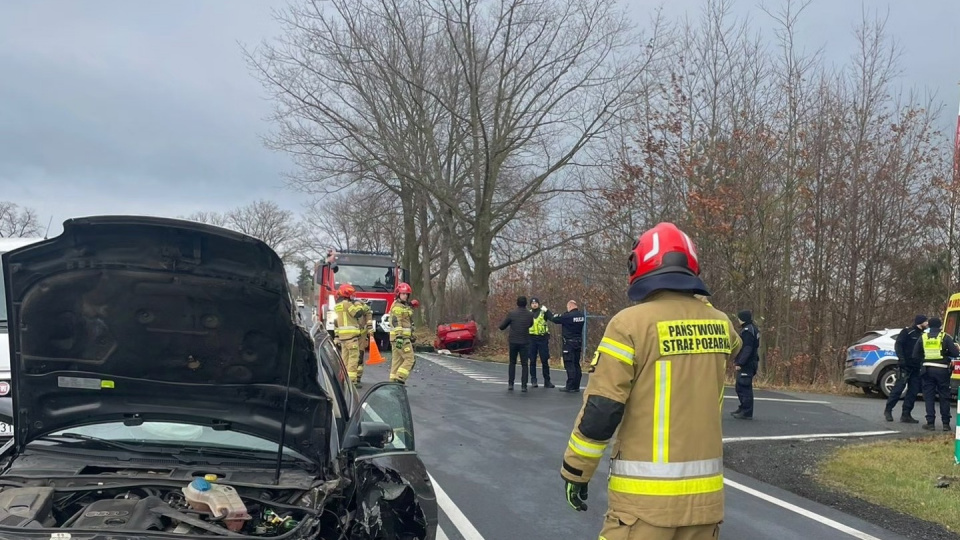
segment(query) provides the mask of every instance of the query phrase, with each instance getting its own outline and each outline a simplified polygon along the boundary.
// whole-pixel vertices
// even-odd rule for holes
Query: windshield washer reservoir
[[[192,508],[199,510],[205,510],[210,511],[214,520],[224,520],[226,527],[232,531],[239,531],[251,517],[239,495],[233,487],[211,482],[204,478],[197,477],[186,487],[182,488],[185,498]]]

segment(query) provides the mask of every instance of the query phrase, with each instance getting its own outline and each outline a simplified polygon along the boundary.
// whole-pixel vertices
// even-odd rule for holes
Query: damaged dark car
[[[62,235],[2,255],[8,311],[13,384],[13,397],[0,400],[0,420],[14,425],[15,436],[0,449],[0,539],[139,540],[169,538],[251,538],[345,540],[434,540],[437,533],[437,501],[426,470],[416,453],[412,416],[404,387],[395,383],[376,384],[361,399],[347,379],[341,358],[325,335],[314,340],[299,324],[282,261],[266,244],[249,236],[193,222],[149,217],[111,216],[67,220]]]

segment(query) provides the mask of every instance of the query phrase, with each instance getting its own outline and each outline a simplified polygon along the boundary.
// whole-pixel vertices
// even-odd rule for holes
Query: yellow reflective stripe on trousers
[[[635,352],[634,349],[624,344],[618,342],[608,337],[603,337],[597,351],[605,353],[629,365],[633,365]]]
[[[722,473],[723,465],[721,457],[712,459],[667,463],[661,463],[612,459],[610,470],[612,475],[631,477],[668,479],[681,479],[716,475]]]
[[[581,456],[592,459],[600,459],[603,455],[606,444],[599,444],[586,441],[574,434],[572,434],[570,439],[568,445],[574,452]]]
[[[657,496],[683,496],[718,492],[723,489],[723,475],[719,474],[710,477],[686,479],[637,479],[612,475],[609,482],[609,491],[632,495]]]
[[[670,396],[671,390],[671,361],[660,360],[655,363],[655,381],[653,443],[653,453],[654,461],[660,463],[669,463]]]

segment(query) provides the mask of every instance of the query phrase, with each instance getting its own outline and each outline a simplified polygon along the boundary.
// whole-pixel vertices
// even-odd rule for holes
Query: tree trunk
[[[426,202],[422,197],[417,197],[417,210],[419,230],[420,262],[420,275],[410,277],[419,285],[414,291],[418,291],[421,306],[417,319],[420,325],[427,324],[437,307],[431,281],[432,259],[433,246],[430,240],[429,219]]]

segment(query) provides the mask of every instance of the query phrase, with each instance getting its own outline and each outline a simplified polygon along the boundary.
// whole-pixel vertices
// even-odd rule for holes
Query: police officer
[[[413,308],[411,300],[412,289],[408,283],[400,283],[397,288],[397,296],[390,311],[390,320],[391,326],[390,337],[393,350],[390,376],[390,380],[405,384],[414,367],[416,361],[413,346],[415,339],[413,335]]]
[[[563,361],[567,377],[565,386],[558,390],[562,392],[580,392],[580,387],[582,376],[581,357],[585,316],[573,299],[567,302],[567,312],[561,315],[555,315],[551,318],[552,322],[560,324],[562,328]]]
[[[550,379],[549,358],[549,342],[550,336],[547,321],[552,319],[553,315],[546,306],[541,305],[538,298],[532,296],[530,305],[533,318],[532,326],[528,329],[531,336],[530,343],[530,381],[533,388],[537,388],[538,384],[536,372],[538,354],[541,360],[545,389],[555,388]]]
[[[939,396],[940,411],[943,431],[950,432],[951,405],[951,359],[960,356],[960,350],[952,337],[942,331],[942,321],[938,318],[930,318],[929,323],[929,334],[918,340],[914,348],[912,357],[922,359],[922,366],[920,372],[922,388],[926,409],[926,424],[922,427],[927,430],[933,430],[935,426],[936,413],[935,408],[935,401]]]
[[[334,308],[336,313],[335,326],[335,334],[341,349],[341,355],[346,364],[348,376],[352,384],[359,385],[359,372],[360,335],[367,330],[360,325],[360,320],[364,315],[372,310],[367,304],[355,299],[355,288],[350,284],[342,284],[338,289],[337,294],[341,300]]]
[[[925,330],[929,325],[927,317],[921,314],[915,317],[913,326],[902,329],[895,342],[895,349],[898,359],[898,376],[894,386],[885,404],[884,415],[886,421],[890,422],[894,420],[892,412],[905,387],[907,391],[903,397],[903,401],[900,421],[904,423],[919,423],[911,414],[916,401],[916,397],[920,390],[920,371],[922,360],[914,356],[915,345],[923,336]]]
[[[744,309],[737,314],[741,326],[740,337],[742,344],[742,348],[734,363],[735,364],[736,378],[735,388],[739,401],[738,409],[731,414],[734,418],[747,420],[752,419],[754,403],[753,388],[753,379],[757,373],[759,360],[759,329],[754,325],[752,312]]]
[[[724,513],[721,419],[718,409],[722,403],[726,366],[740,350],[740,340],[729,318],[693,296],[710,294],[702,280],[695,249],[690,238],[671,223],[661,223],[642,234],[629,259],[629,299],[640,303],[622,310],[610,320],[592,362],[594,370],[586,387],[584,404],[579,413],[562,461],[561,474],[566,482],[566,501],[577,510],[586,510],[587,486],[614,434],[608,485],[609,506],[600,537],[610,540],[671,539],[716,540]]]

